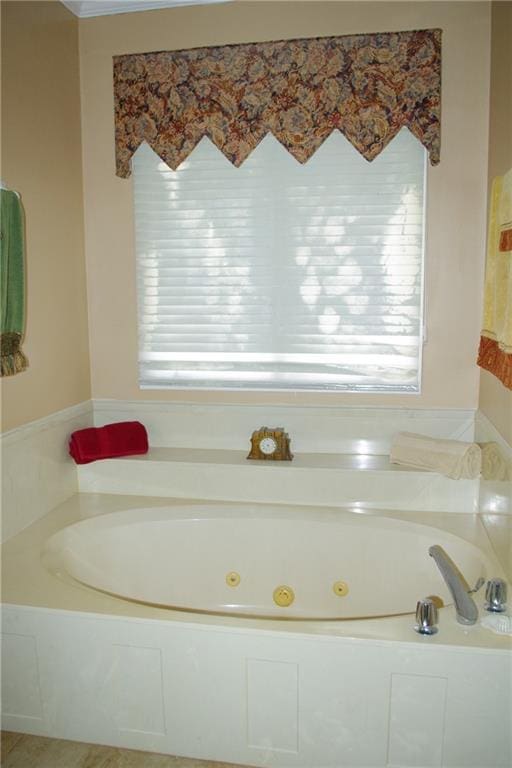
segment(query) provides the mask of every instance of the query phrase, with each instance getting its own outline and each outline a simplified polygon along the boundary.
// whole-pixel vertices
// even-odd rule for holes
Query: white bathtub
[[[481,575],[501,575],[482,524],[474,515],[390,513],[383,515],[277,506],[199,505],[180,500],[81,493],[3,545],[3,729],[264,768],[370,768],[428,765],[503,768],[512,764],[509,722],[512,709],[510,677],[512,659],[510,638],[493,634],[478,624],[465,628],[457,622],[453,605],[439,610],[439,633],[429,638],[415,633],[412,614],[417,598],[433,592],[449,599],[428,549],[434,542],[443,545],[471,584]],[[295,600],[287,609],[274,606],[272,594],[281,583],[294,588]],[[193,608],[193,612],[135,602],[134,598]],[[357,620],[352,617],[399,610],[409,614]],[[336,597],[331,584],[345,580],[349,591],[345,597]],[[344,617],[345,621],[300,621],[301,616]],[[240,585],[229,588],[224,578],[233,570],[240,574]],[[483,616],[481,590],[474,596]],[[251,613],[272,616],[273,620],[251,617]]]
[[[454,535],[428,526],[385,517],[337,511],[243,505],[178,506],[132,509],[94,517],[65,527],[46,542],[43,562],[55,574],[125,599],[168,608],[223,614],[242,614],[256,617],[306,619],[348,619],[394,615],[413,612],[418,599],[437,594],[447,605],[451,601],[443,580],[427,549],[434,544],[440,544],[457,564],[470,585],[493,575],[488,559],[476,546]]]

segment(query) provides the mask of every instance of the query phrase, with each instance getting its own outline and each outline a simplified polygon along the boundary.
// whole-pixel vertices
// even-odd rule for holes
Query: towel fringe
[[[0,335],[1,354],[0,357],[0,377],[5,377],[17,374],[25,370],[28,366],[28,361],[25,355],[20,348],[21,340],[21,334],[13,332],[7,332]]]
[[[502,382],[505,387],[512,390],[512,354],[507,353],[500,348],[498,341],[489,338],[485,336],[481,336],[477,364],[494,375]]]

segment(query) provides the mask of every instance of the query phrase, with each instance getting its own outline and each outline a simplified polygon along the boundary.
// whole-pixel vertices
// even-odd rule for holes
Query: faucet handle
[[[432,599],[426,598],[417,602],[416,611],[416,621],[417,623],[414,628],[419,634],[430,635],[436,634],[439,631],[436,625],[438,620],[438,614],[437,607]]]
[[[473,588],[468,590],[468,594],[473,594],[479,591],[482,586],[483,586],[485,582],[485,578],[481,576],[482,577],[479,577]]]
[[[484,606],[487,611],[494,612],[504,612],[507,607],[506,603],[507,599],[507,586],[505,580],[498,578],[492,578],[487,583],[485,597],[485,602]]]

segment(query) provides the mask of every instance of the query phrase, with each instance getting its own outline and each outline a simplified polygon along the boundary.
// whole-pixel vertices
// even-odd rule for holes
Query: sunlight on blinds
[[[301,165],[269,134],[239,168],[234,167],[205,137],[177,171],[173,171],[144,143],[133,158],[138,294],[140,383],[143,388],[339,389],[353,391],[418,391],[421,367],[425,150],[405,128],[371,164],[336,130],[306,164]]]

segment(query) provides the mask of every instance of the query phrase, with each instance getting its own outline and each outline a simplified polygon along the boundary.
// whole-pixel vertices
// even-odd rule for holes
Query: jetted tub
[[[424,766],[427,742],[429,765],[499,768],[512,765],[510,734],[510,639],[477,625],[466,627],[457,622],[453,606],[440,610],[438,634],[426,637],[413,631],[416,599],[435,592],[447,600],[444,583],[427,548],[436,542],[445,548],[473,586],[478,576],[492,577],[502,575],[478,515],[388,512],[380,514],[300,507],[213,504],[198,506],[185,500],[89,493],[74,496],[3,545],[3,729],[232,764],[278,768]],[[274,590],[283,584],[293,588],[295,599],[288,608],[275,606]],[[396,611],[410,613],[364,620],[349,618]],[[197,612],[155,607],[132,599],[188,608]],[[332,592],[335,580],[349,585],[345,596]],[[301,617],[348,618],[343,621],[300,621]],[[225,583],[232,571],[240,575],[238,586]],[[483,588],[475,597],[483,618]],[[45,549],[45,566],[37,555]],[[275,618],[251,618],[250,613]]]
[[[452,600],[435,563],[428,553],[430,545],[440,544],[460,568],[470,586],[494,574],[486,555],[468,541],[436,528],[382,516],[330,510],[308,510],[297,508],[210,504],[127,510],[90,518],[64,528],[47,541],[43,555],[44,564],[59,577],[73,579],[92,588],[134,601],[183,610],[273,618],[314,619],[348,619],[384,616],[414,612],[417,599],[437,594],[447,605]]]

